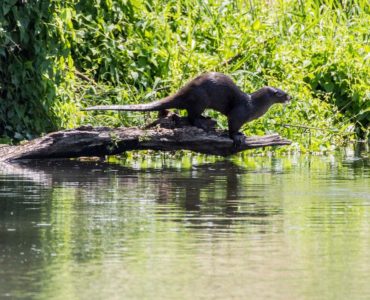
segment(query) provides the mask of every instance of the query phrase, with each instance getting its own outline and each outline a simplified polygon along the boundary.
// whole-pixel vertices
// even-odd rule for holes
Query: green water
[[[119,165],[90,162],[53,162],[28,165],[0,165],[0,299],[370,299],[370,161],[365,159],[334,157],[312,157],[254,158],[207,162],[197,157],[179,160],[147,158]]]

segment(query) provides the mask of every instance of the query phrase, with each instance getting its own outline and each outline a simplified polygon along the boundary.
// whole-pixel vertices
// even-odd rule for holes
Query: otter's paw
[[[193,125],[196,127],[201,129],[207,132],[208,130],[209,132],[209,129],[206,123],[206,121],[203,116],[203,118],[198,118],[193,121]]]
[[[238,133],[232,136],[233,142],[233,146],[236,148],[240,147],[240,145],[245,143],[246,139],[246,136],[245,135],[241,133]]]

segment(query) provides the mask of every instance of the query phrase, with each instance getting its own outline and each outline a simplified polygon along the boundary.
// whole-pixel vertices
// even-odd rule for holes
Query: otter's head
[[[268,91],[269,96],[273,101],[275,103],[286,103],[290,102],[291,98],[288,94],[280,89],[272,87],[266,87],[267,93]]]

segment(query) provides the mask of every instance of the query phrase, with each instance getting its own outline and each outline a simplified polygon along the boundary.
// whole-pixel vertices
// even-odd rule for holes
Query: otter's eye
[[[275,95],[280,98],[284,96],[282,92],[280,91],[275,91]]]

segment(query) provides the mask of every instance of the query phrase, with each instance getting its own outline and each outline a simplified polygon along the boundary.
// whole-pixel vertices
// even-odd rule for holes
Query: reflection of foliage
[[[341,143],[353,130],[354,123],[358,135],[365,137],[370,121],[369,58],[368,30],[370,23],[370,12],[366,1],[347,2],[327,1],[274,1],[268,4],[264,1],[162,1],[97,0],[89,1],[27,1],[5,0],[0,9],[0,91],[0,135],[21,139],[59,127],[71,127],[84,121],[96,124],[113,125],[142,123],[141,118],[128,119],[129,114],[104,113],[93,116],[79,112],[81,99],[86,99],[83,105],[151,101],[177,89],[190,78],[206,70],[216,70],[230,74],[244,90],[249,92],[267,84],[281,87],[293,95],[294,100],[290,108],[275,107],[266,117],[246,126],[246,134],[262,134],[268,129],[281,132],[304,146],[308,146],[298,127],[282,128],[281,124],[288,123],[303,124],[325,129],[312,131],[309,146],[314,150],[327,148],[333,143]],[[219,117],[221,126],[226,127],[225,119],[213,111],[207,114]]]
[[[342,163],[341,159],[309,156],[239,158],[217,161],[215,157],[185,155],[179,160],[165,160],[161,157],[140,157],[116,164],[68,161],[39,162],[28,169],[27,164],[0,168],[0,228],[2,255],[0,274],[7,282],[0,285],[1,294],[9,293],[12,298],[49,298],[107,298],[107,289],[126,298],[140,299],[151,298],[153,289],[142,289],[149,281],[156,286],[169,282],[162,291],[161,299],[171,294],[173,299],[181,298],[189,289],[189,278],[206,288],[211,279],[223,287],[226,279],[246,278],[252,282],[257,273],[262,280],[258,280],[258,288],[268,272],[289,274],[282,280],[296,287],[296,277],[310,279],[299,282],[297,295],[302,295],[302,290],[314,285],[316,293],[329,299],[337,295],[339,285],[341,295],[367,294],[368,286],[364,261],[369,257],[368,239],[369,215],[368,197],[369,193],[368,160],[347,161]],[[276,291],[281,296],[281,282],[278,277]],[[229,285],[220,292],[230,295]],[[250,265],[263,266],[257,267],[250,272]],[[271,282],[267,281],[267,288],[271,290]],[[328,284],[338,289],[327,289]],[[288,289],[287,299],[293,292]],[[290,265],[286,268],[288,256]],[[323,283],[317,288],[318,281]]]

